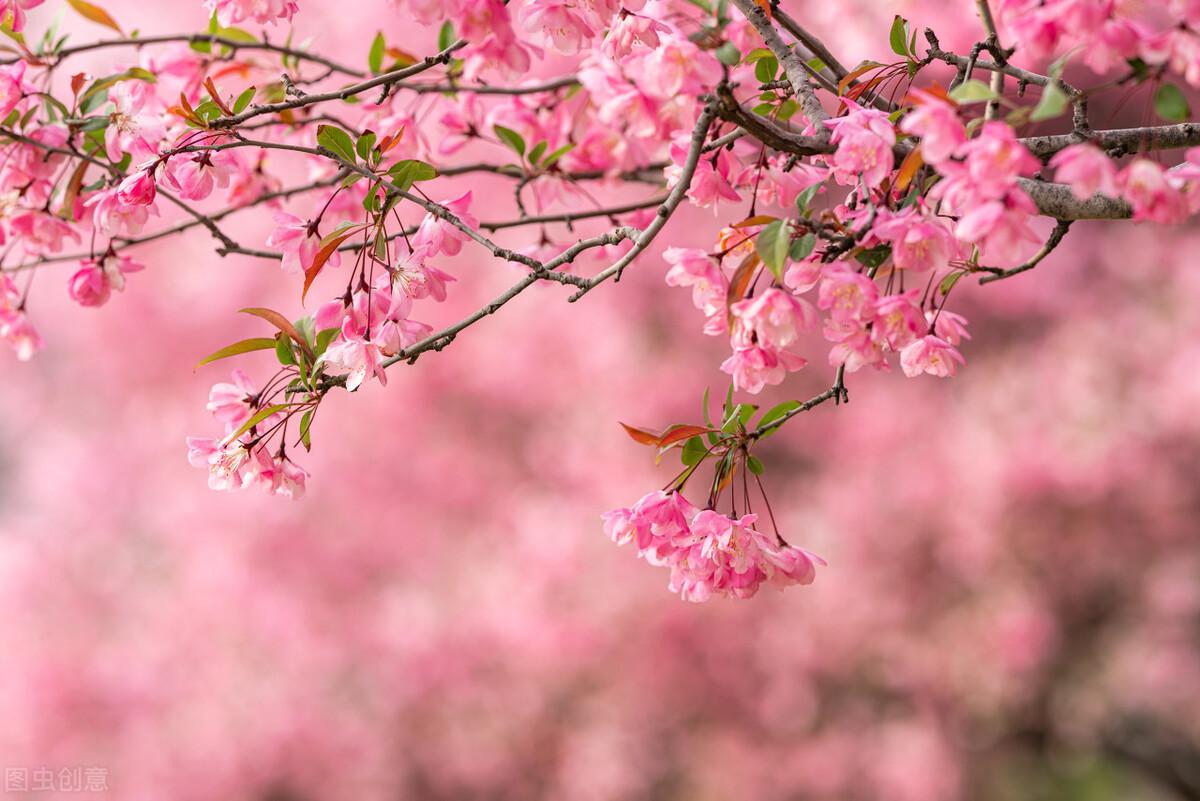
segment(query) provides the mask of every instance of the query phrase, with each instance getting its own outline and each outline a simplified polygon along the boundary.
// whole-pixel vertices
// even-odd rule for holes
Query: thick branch
[[[802,109],[804,114],[817,130],[817,135],[822,137],[830,135],[822,123],[829,117],[816,94],[802,59],[784,41],[769,18],[766,11],[753,0],[734,0],[734,4],[753,25],[776,58],[783,67]]]

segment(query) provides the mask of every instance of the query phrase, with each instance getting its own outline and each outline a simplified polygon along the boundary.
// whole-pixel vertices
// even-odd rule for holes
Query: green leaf
[[[376,142],[377,136],[373,131],[367,130],[357,140],[355,144],[355,150],[358,155],[363,161],[370,162],[370,158]]]
[[[977,79],[972,79],[964,82],[949,92],[949,97],[960,104],[971,104],[998,99],[998,95],[985,83]]]
[[[890,31],[889,40],[892,51],[898,55],[908,58],[910,55],[908,45],[908,22],[902,17],[897,14],[894,18]]]
[[[1069,104],[1069,98],[1061,89],[1056,81],[1052,81],[1043,88],[1040,100],[1030,116],[1031,122],[1038,122],[1059,117],[1065,112]]]
[[[290,407],[286,404],[277,404],[262,408],[244,423],[235,433],[227,437],[225,441],[230,442],[236,440],[252,428],[273,415]]]
[[[320,357],[327,349],[330,343],[340,332],[340,328],[335,327],[333,328],[325,329],[319,332],[316,337],[315,352],[315,357]]]
[[[247,108],[254,97],[256,92],[256,87],[251,86],[242,92],[236,99],[232,108],[235,115],[239,114]]]
[[[543,161],[541,166],[548,167],[554,164],[564,155],[574,149],[576,145],[572,142],[559,147],[547,155]]]
[[[873,270],[877,268],[883,264],[891,254],[891,245],[880,245],[873,248],[865,250],[857,254],[855,258],[863,265]]]
[[[939,290],[943,296],[948,295],[957,283],[966,273],[965,271],[955,271],[947,275],[939,284]]]
[[[811,204],[815,196],[821,187],[819,183],[807,188],[798,194],[795,203],[801,214],[807,216],[809,212]]]
[[[748,456],[746,462],[747,468],[755,475],[763,475],[765,468],[761,460],[753,456]]]
[[[494,125],[494,131],[497,137],[506,145],[511,149],[516,152],[518,156],[523,157],[526,151],[526,144],[523,138],[520,134],[513,130],[500,125]]]
[[[333,153],[345,161],[351,163],[356,163],[354,143],[349,134],[336,126],[323,124],[318,126],[317,135],[317,142],[320,146]]]
[[[372,42],[368,55],[368,64],[369,70],[373,73],[380,73],[382,69],[386,46],[385,39],[382,32],[378,32]]]
[[[765,226],[760,232],[756,240],[756,250],[761,260],[771,271],[777,280],[782,281],[783,271],[786,264],[791,243],[789,222],[782,220],[776,220]]]
[[[700,463],[705,457],[708,451],[704,444],[703,440],[698,436],[693,436],[686,441],[681,451],[681,460],[684,465],[689,466]]]
[[[529,163],[536,165],[539,161],[549,144],[544,140],[537,143],[529,152]]]
[[[307,452],[311,450],[311,434],[310,430],[313,413],[313,409],[309,409],[302,415],[300,425],[300,439]]]
[[[790,248],[789,256],[792,261],[801,261],[811,255],[815,248],[817,239],[813,233],[808,233],[793,241]]]
[[[296,365],[296,360],[292,348],[291,340],[286,335],[279,335],[276,340],[276,347],[275,347],[277,359],[281,365],[286,366]]]
[[[739,49],[731,42],[726,42],[719,46],[714,53],[718,61],[727,66],[733,67],[740,63],[742,58]]]
[[[1154,105],[1156,113],[1163,119],[1174,122],[1184,122],[1190,119],[1191,111],[1187,100],[1182,91],[1173,83],[1164,83],[1159,87],[1154,96]]]
[[[442,25],[439,31],[437,45],[439,50],[446,50],[455,40],[455,35],[453,25],[448,19]]]
[[[773,407],[763,414],[756,426],[761,429],[782,418],[787,414],[802,405],[799,401],[794,400],[790,400],[781,403]]]
[[[739,403],[728,412],[725,419],[722,424],[721,431],[728,433],[733,432],[739,425],[744,427],[759,407],[755,404],[743,403]]]
[[[775,79],[779,66],[777,60],[773,55],[769,55],[756,61],[755,68],[755,75],[760,83],[768,83]]]
[[[268,337],[262,338],[251,338],[229,345],[218,350],[196,363],[195,368],[208,363],[253,351],[271,349],[276,346],[276,339]]]
[[[388,169],[388,174],[394,183],[404,191],[408,190],[414,182],[430,180],[438,176],[438,172],[433,166],[418,160],[401,160]]]

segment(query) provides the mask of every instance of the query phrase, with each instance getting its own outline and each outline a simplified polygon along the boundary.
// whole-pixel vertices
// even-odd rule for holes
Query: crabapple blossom
[[[964,360],[959,351],[943,339],[931,334],[916,339],[903,348],[900,355],[901,367],[907,376],[913,377],[926,373],[943,378],[955,375],[958,365],[964,364]]]
[[[299,9],[299,4],[294,0],[204,0],[206,7],[215,13],[220,26],[228,27],[243,22],[250,21],[262,24],[275,24],[278,20],[291,21]]]
[[[1096,146],[1089,143],[1081,143],[1067,148],[1054,155],[1049,164],[1055,171],[1056,180],[1069,185],[1077,198],[1085,200],[1098,193],[1114,197],[1118,194],[1117,177],[1117,168],[1109,157]]]
[[[831,142],[839,147],[830,161],[834,179],[839,185],[856,186],[861,181],[869,190],[878,187],[892,170],[895,161],[892,150],[896,143],[895,129],[885,113],[870,108],[852,107],[846,116],[825,121],[826,125],[833,130]]]
[[[900,130],[920,138],[921,153],[925,161],[932,165],[941,164],[957,154],[967,141],[966,131],[955,107],[948,101],[925,90],[916,90],[910,96],[915,107],[900,123]]]
[[[90,259],[81,262],[81,267],[71,278],[69,284],[69,294],[79,305],[94,307],[104,305],[110,299],[112,291],[124,291],[126,274],[143,270],[144,266],[125,254],[115,256],[105,256],[98,260]]]
[[[680,494],[658,491],[643,497],[633,507],[612,510],[602,515],[605,532],[617,545],[634,542],[640,555],[651,564],[669,568],[668,589],[688,601],[703,602],[717,596],[752,598],[764,582],[781,587],[791,584],[809,584],[814,579],[817,565],[825,565],[824,561],[806,550],[788,545],[778,538],[771,538],[756,529],[757,515],[751,514],[731,518],[712,509],[697,509]]]

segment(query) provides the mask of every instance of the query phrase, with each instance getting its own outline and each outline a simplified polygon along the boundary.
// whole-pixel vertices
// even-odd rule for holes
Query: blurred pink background
[[[1120,225],[1078,225],[1069,244],[1029,276],[964,293],[975,336],[964,373],[952,381],[855,374],[849,407],[814,410],[770,442],[765,479],[784,535],[829,560],[813,586],[739,602],[683,603],[665,590],[666,576],[604,538],[598,516],[665,482],[670,474],[621,433],[617,420],[652,426],[695,418],[705,386],[724,394],[720,343],[704,336],[687,292],[666,288],[657,250],[623,280],[569,306],[561,287],[538,288],[417,365],[393,368],[388,387],[332,395],[315,425],[309,493],[302,501],[212,493],[185,458],[184,435],[208,430],[205,396],[227,365],[190,369],[199,356],[261,329],[235,309],[265,304],[299,316],[298,288],[271,262],[216,257],[202,233],[140,251],[149,268],[104,310],[78,309],[66,296],[66,264],[40,275],[31,309],[49,344],[29,365],[0,354],[0,768],[104,767],[111,798],[242,801],[421,799],[887,799],[893,801],[1200,798],[1200,370],[1200,275],[1193,264],[1200,231]],[[936,26],[945,45],[964,40],[972,3],[796,3],[794,8],[854,60],[880,50],[893,12]],[[358,64],[378,27],[414,52],[426,52],[437,34],[406,23],[384,4],[302,0],[297,37]],[[517,273],[469,248],[446,267],[460,279],[429,323],[448,323],[498,293]],[[147,33],[203,29],[200,2],[107,2],[115,17]],[[665,242],[702,245],[713,229],[711,215],[693,211],[671,223]],[[480,218],[507,214],[511,194],[474,181]],[[829,380],[821,367],[794,378],[773,397],[809,397]],[[250,212],[232,230],[257,247],[268,228]],[[29,26],[38,31],[54,13],[40,8]],[[244,366],[266,370],[270,357],[257,353]],[[71,20],[78,37],[103,33]]]

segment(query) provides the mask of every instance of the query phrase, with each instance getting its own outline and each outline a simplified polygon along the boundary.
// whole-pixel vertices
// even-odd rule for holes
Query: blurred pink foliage
[[[1187,797],[1197,786],[1167,755],[1200,749],[1200,498],[1195,479],[1200,462],[1200,278],[1190,264],[1200,233],[1097,224],[1059,250],[1036,275],[973,294],[973,365],[951,385],[863,374],[847,410],[818,409],[770,442],[768,482],[781,528],[828,559],[821,579],[803,593],[762,592],[752,603],[678,604],[663,593],[664,578],[613,547],[598,530],[598,510],[621,505],[663,480],[611,422],[634,411],[653,419],[695,415],[687,399],[724,384],[720,344],[697,337],[689,294],[665,287],[659,249],[617,286],[569,307],[552,287],[533,293],[440,355],[394,371],[390,388],[332,397],[309,467],[325,476],[300,504],[210,493],[180,455],[181,433],[207,423],[200,404],[216,368],[186,374],[178,364],[257,329],[227,310],[296,294],[272,263],[210,256],[203,234],[143,251],[148,269],[124,289],[121,314],[80,312],[64,292],[43,294],[39,311],[56,341],[26,366],[6,354],[0,406],[0,766],[105,765],[111,796],[122,801],[449,798],[890,799]],[[893,12],[936,22],[944,43],[969,43],[967,3],[958,32],[944,4],[804,3],[807,19],[851,52],[870,54]],[[356,47],[382,22],[356,6],[306,0],[299,32]],[[516,275],[465,251],[451,263],[462,280],[441,311],[448,322],[484,303]],[[204,17],[193,1],[106,4],[149,31]],[[712,218],[694,210],[672,223],[675,243],[704,247]],[[402,40],[406,22],[388,18],[389,32]]]

